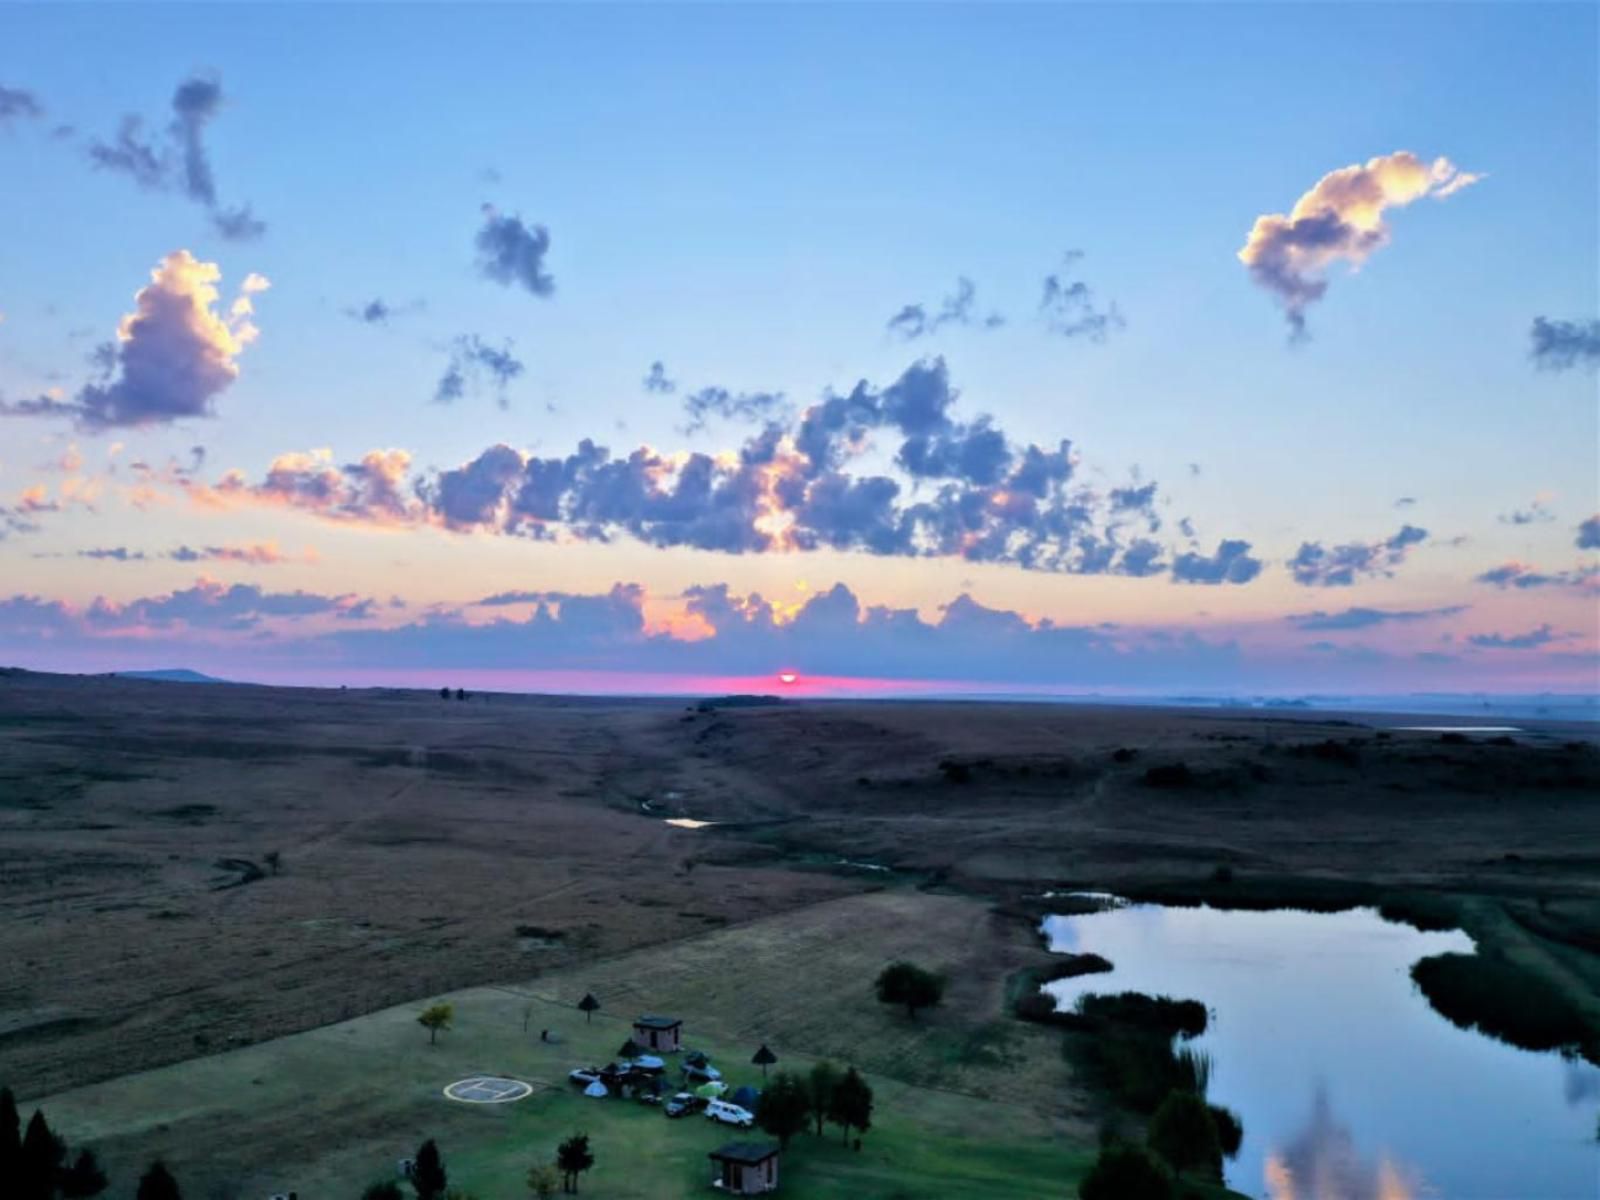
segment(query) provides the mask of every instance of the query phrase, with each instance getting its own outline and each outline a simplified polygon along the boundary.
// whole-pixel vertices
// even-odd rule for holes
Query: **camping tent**
[[[733,1092],[730,1098],[731,1102],[752,1112],[756,1112],[759,1101],[760,1091],[749,1085],[742,1085]]]
[[[609,1091],[605,1084],[597,1079],[584,1088],[584,1094],[590,1097],[603,1098],[609,1095]]]
[[[664,1070],[665,1062],[662,1058],[650,1055],[640,1055],[633,1060],[633,1066],[640,1069],[649,1071]]]
[[[695,1089],[695,1095],[708,1100],[720,1098],[728,1089],[726,1084],[714,1081],[703,1084]]]

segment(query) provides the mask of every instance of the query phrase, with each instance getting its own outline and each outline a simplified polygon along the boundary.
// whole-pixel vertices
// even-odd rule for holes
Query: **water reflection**
[[[1268,1151],[1263,1167],[1263,1180],[1270,1200],[1412,1200],[1422,1194],[1417,1171],[1400,1166],[1384,1155],[1373,1165],[1357,1149],[1352,1132],[1334,1117],[1325,1089],[1317,1088],[1307,1125],[1285,1146]]]
[[[1244,1145],[1228,1169],[1231,1186],[1253,1197],[1337,1200],[1447,1197],[1451,1200],[1595,1200],[1600,1147],[1595,1141],[1600,1069],[1550,1053],[1531,1053],[1452,1025],[1434,1012],[1409,979],[1409,966],[1427,954],[1473,951],[1470,939],[1458,931],[1426,932],[1384,921],[1371,909],[1334,913],[1228,911],[1135,904],[1100,912],[1048,918],[1044,927],[1053,949],[1100,953],[1114,964],[1113,972],[1064,980],[1047,986],[1065,1009],[1085,992],[1139,991],[1201,1000],[1213,1011],[1210,1027],[1194,1046],[1215,1060],[1209,1099],[1238,1113],[1244,1124]],[[1336,1105],[1312,1103],[1309,1125],[1303,1105],[1320,1083]]]

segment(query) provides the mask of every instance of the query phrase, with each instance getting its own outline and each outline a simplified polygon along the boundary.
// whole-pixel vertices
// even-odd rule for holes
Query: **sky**
[[[539,690],[712,691],[770,683],[789,671],[802,692],[1005,690],[1124,695],[1600,691],[1600,128],[1600,10],[1587,4],[983,5],[120,5],[0,6],[0,452],[0,663],[74,672],[185,666],[230,678],[310,684],[451,683]]]

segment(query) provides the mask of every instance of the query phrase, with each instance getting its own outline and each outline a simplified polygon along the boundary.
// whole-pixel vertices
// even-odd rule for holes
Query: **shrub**
[[[1148,1145],[1180,1176],[1186,1171],[1198,1171],[1220,1179],[1222,1154],[1217,1129],[1208,1107],[1199,1095],[1189,1091],[1173,1090],[1161,1103],[1151,1119],[1147,1134]]]
[[[1194,774],[1185,762],[1152,766],[1144,772],[1144,783],[1148,786],[1160,788],[1182,788],[1190,786],[1194,781]]]
[[[1102,1148],[1093,1168],[1080,1185],[1078,1194],[1081,1200],[1174,1200],[1173,1182],[1154,1158],[1144,1148],[1121,1144],[1113,1144]]]
[[[1479,954],[1448,953],[1422,959],[1411,968],[1412,977],[1437,1012],[1459,1027],[1474,1029],[1524,1049],[1539,1050],[1574,1048],[1582,1045],[1589,1033],[1582,1015],[1561,990],[1503,958]]]
[[[881,1003],[903,1005],[909,1015],[914,1018],[917,1010],[938,1005],[943,997],[944,979],[909,962],[897,962],[884,969],[876,979],[875,988],[878,999]]]
[[[1243,1132],[1242,1123],[1236,1114],[1225,1107],[1218,1105],[1209,1105],[1208,1109],[1216,1129],[1219,1146],[1224,1156],[1230,1159],[1237,1157],[1242,1144]]]

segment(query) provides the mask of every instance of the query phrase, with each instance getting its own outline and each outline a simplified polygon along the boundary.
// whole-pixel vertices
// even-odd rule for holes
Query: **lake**
[[[1139,904],[1084,915],[1047,917],[1043,931],[1056,952],[1095,952],[1113,961],[1114,971],[1048,984],[1060,1008],[1070,1009],[1081,993],[1131,990],[1201,1000],[1211,1009],[1210,1027],[1194,1044],[1215,1059],[1209,1099],[1236,1111],[1246,1132],[1239,1156],[1227,1165],[1228,1184],[1247,1195],[1275,1200],[1410,1200],[1423,1197],[1477,1200],[1590,1200],[1600,1194],[1600,1149],[1595,1140],[1600,1107],[1600,1068],[1553,1053],[1531,1053],[1453,1026],[1434,1012],[1407,974],[1414,961],[1432,954],[1473,949],[1461,931],[1427,933],[1382,920],[1372,908],[1331,914],[1178,908]]]

